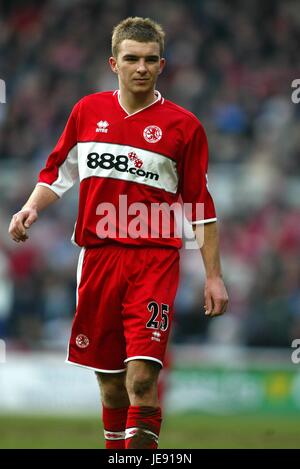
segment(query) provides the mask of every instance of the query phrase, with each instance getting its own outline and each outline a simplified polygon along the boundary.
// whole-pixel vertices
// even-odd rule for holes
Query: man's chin
[[[141,84],[134,84],[132,88],[132,92],[136,94],[143,94],[151,92],[153,88],[152,87],[151,85],[150,87],[148,83],[147,85]]]

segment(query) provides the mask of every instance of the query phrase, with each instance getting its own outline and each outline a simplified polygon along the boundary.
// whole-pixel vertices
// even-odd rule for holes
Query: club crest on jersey
[[[80,348],[85,348],[89,346],[89,341],[88,337],[83,334],[78,334],[76,338],[76,345]]]
[[[150,125],[145,128],[143,134],[145,140],[150,143],[155,143],[159,141],[161,139],[162,135],[162,131],[159,127],[154,125]]]
[[[102,120],[97,123],[96,133],[97,132],[106,133],[108,132],[108,128],[109,124],[107,121],[102,121]]]

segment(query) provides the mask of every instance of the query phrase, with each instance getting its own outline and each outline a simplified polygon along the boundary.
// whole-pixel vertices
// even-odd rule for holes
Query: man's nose
[[[145,60],[140,60],[138,63],[137,71],[140,73],[146,73],[147,71]]]

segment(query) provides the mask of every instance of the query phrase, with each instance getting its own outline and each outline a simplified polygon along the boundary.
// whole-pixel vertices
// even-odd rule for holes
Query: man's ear
[[[165,66],[166,62],[165,58],[161,58],[160,61],[160,67],[159,74],[161,74]]]
[[[109,63],[111,68],[114,73],[118,73],[117,60],[116,62],[115,56],[114,58],[113,56],[109,58]]]

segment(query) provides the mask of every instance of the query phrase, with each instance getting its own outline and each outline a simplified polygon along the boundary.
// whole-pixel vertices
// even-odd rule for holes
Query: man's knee
[[[127,383],[127,388],[129,393],[132,394],[136,395],[138,397],[143,397],[151,392],[156,383],[155,382],[152,377],[146,376],[135,376],[131,381]]]
[[[110,374],[100,373],[96,372],[96,376],[100,387],[102,401],[105,406],[110,407],[120,407],[128,405],[128,396],[127,391],[125,385],[125,377],[124,373],[120,374]]]
[[[139,361],[133,361],[128,363],[126,382],[126,386],[129,396],[135,396],[142,399],[146,396],[150,395],[154,395],[157,391],[157,381],[160,368],[155,363],[151,363]]]

